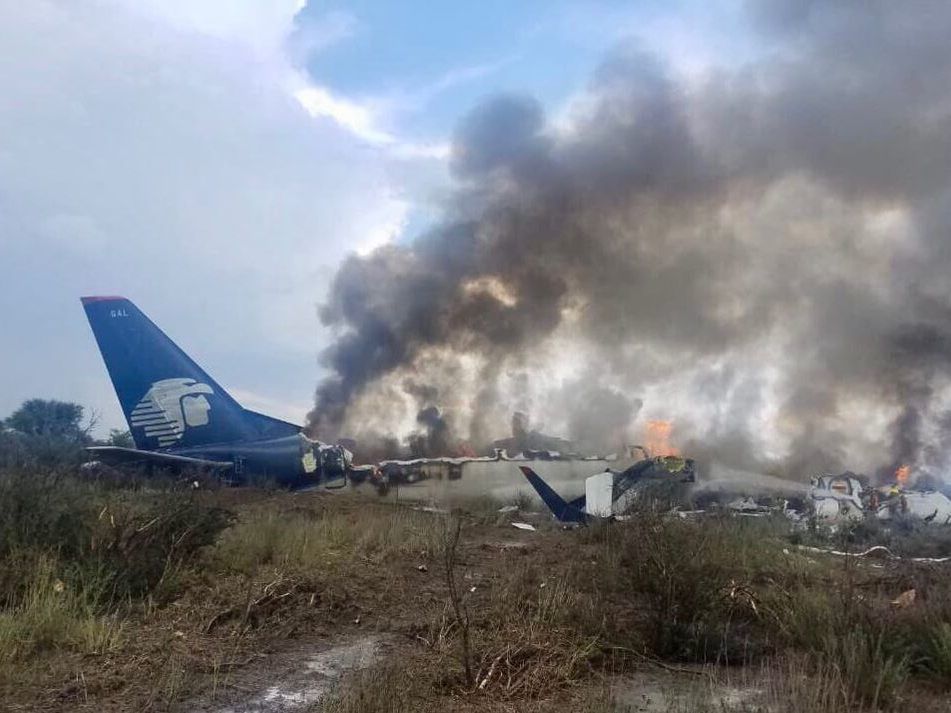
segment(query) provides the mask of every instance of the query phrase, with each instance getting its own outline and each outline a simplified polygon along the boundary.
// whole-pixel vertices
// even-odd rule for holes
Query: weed
[[[930,632],[923,632],[922,641],[922,655],[921,666],[930,676],[947,686],[951,686],[951,622],[939,622],[932,625]]]
[[[8,661],[61,647],[84,653],[103,653],[114,649],[120,640],[122,626],[110,617],[98,615],[95,609],[96,593],[66,585],[58,576],[56,563],[45,557],[41,557],[32,563],[29,585],[17,605],[0,612],[0,661]]]
[[[418,674],[408,676],[406,671],[397,664],[389,664],[370,670],[356,672],[346,680],[346,685],[331,696],[312,708],[313,712],[320,711],[324,713],[408,713],[419,710],[420,682]]]
[[[436,556],[441,550],[439,536],[443,526],[440,518],[402,508],[368,509],[362,517],[330,510],[320,511],[302,510],[283,513],[274,511],[258,512],[243,518],[223,535],[208,555],[216,569],[252,575],[262,566],[273,566],[282,571],[303,574],[314,573],[351,558],[355,554],[378,562],[396,554],[411,554],[427,557]]]

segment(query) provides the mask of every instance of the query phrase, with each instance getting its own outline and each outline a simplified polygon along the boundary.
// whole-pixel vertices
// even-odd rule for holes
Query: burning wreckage
[[[348,476],[353,483],[370,482],[383,494],[392,486],[417,484],[426,481],[456,481],[464,478],[481,484],[487,493],[498,494],[492,487],[505,482],[511,490],[513,469],[518,468],[539,498],[557,520],[570,525],[606,518],[623,519],[642,502],[650,501],[653,507],[666,506],[681,516],[724,510],[738,516],[760,517],[779,512],[795,522],[835,525],[870,518],[885,520],[911,519],[936,524],[951,524],[951,500],[941,491],[907,488],[909,468],[898,469],[894,483],[881,487],[869,486],[867,478],[851,473],[815,475],[808,486],[795,481],[757,476],[755,489],[737,483],[711,491],[707,479],[699,480],[696,460],[681,456],[669,444],[669,428],[646,446],[630,446],[627,460],[614,455],[579,455],[570,442],[525,429],[514,429],[515,437],[493,441],[492,456],[428,457],[383,460],[374,465],[350,466]],[[558,492],[575,490],[570,498]],[[672,453],[652,456],[650,451]],[[636,451],[642,451],[643,457],[635,460]],[[648,428],[648,436],[658,436]]]
[[[914,490],[906,487],[905,478],[898,477],[893,484],[877,487],[865,486],[855,474],[845,473],[839,475],[819,475],[812,479],[812,486],[809,494],[813,513],[818,522],[833,523],[861,520],[868,517],[884,520],[913,519],[939,525],[951,525],[951,499],[938,490]]]
[[[493,487],[504,488],[512,482],[513,468],[508,464],[529,461],[541,464],[546,476],[561,480],[579,480],[596,468],[604,469],[618,461],[617,455],[582,455],[571,441],[542,433],[528,428],[528,417],[520,412],[514,412],[512,422],[512,436],[491,441],[482,451],[485,455],[476,455],[476,448],[464,441],[454,443],[442,433],[434,435],[433,431],[445,428],[439,410],[428,406],[416,419],[431,432],[411,438],[405,448],[413,457],[371,460],[372,465],[350,466],[349,479],[355,484],[366,482],[375,486],[383,494],[392,486],[411,485],[428,481],[455,481],[463,478],[481,483],[490,495]],[[352,451],[361,453],[360,444],[351,438],[339,441]],[[422,455],[435,452],[441,455]]]
[[[951,500],[942,492],[932,489],[912,489],[900,478],[893,483],[881,486],[867,485],[867,479],[852,472],[845,472],[840,474],[820,474],[813,477],[803,495],[784,498],[774,496],[758,496],[742,495],[722,505],[725,509],[738,516],[761,517],[774,513],[781,513],[793,521],[831,527],[873,519],[886,521],[914,520],[937,525],[951,525]]]
[[[559,521],[567,523],[583,523],[592,518],[624,517],[637,500],[641,490],[637,486],[653,481],[669,481],[687,483],[695,483],[695,465],[694,460],[677,456],[659,456],[642,459],[619,473],[609,468],[586,478],[584,482],[584,494],[570,501],[564,499],[529,466],[519,466],[522,472],[545,504]]]
[[[951,498],[937,490],[914,490],[906,487],[907,472],[890,485],[875,487],[866,485],[861,477],[849,471],[838,475],[822,474],[813,477],[804,497],[784,498],[773,496],[755,498],[746,494],[736,497],[722,508],[738,516],[763,516],[780,512],[794,521],[830,526],[872,518],[880,520],[916,520],[935,525],[951,525]],[[529,466],[518,466],[558,522],[579,524],[600,518],[624,519],[639,501],[656,496],[656,491],[648,491],[652,484],[697,483],[695,460],[677,455],[650,457],[645,449],[645,458],[619,472],[608,468],[584,479],[584,494],[567,501]],[[683,516],[704,513],[708,510],[685,511],[675,506],[671,511]]]
[[[589,471],[593,465],[613,463],[617,458],[614,454],[606,456],[594,455],[586,456],[549,450],[523,450],[511,456],[506,449],[494,448],[492,456],[465,456],[423,457],[407,459],[391,459],[383,460],[374,465],[355,465],[350,467],[349,476],[353,484],[370,483],[385,493],[391,486],[416,484],[426,481],[454,481],[462,479],[464,475],[470,479],[482,479],[504,477],[511,472],[508,463],[533,462],[542,462],[558,477],[577,478],[582,470]]]

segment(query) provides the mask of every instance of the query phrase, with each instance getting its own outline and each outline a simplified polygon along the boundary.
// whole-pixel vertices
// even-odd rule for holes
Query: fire
[[[896,483],[903,486],[906,485],[910,475],[910,468],[907,464],[903,464],[896,469],[895,473],[895,477]]]
[[[678,449],[671,444],[670,440],[672,429],[672,422],[664,420],[648,420],[646,426],[646,433],[645,444],[648,451],[651,456],[658,456],[679,455]]]

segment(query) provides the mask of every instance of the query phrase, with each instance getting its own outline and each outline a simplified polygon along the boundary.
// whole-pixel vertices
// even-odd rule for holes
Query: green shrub
[[[203,547],[213,542],[220,531],[230,524],[230,513],[204,504],[196,494],[184,489],[131,492],[101,488],[85,481],[75,472],[17,469],[0,471],[0,602],[15,606],[31,584],[26,568],[9,566],[26,553],[45,554],[59,562],[65,577],[94,589],[103,606],[150,593],[179,568],[194,561]]]

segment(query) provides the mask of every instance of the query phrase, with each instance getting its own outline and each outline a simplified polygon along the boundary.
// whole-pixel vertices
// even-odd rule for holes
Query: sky
[[[664,58],[677,73],[688,79],[754,57],[758,49],[746,36],[740,2],[567,2],[535,0],[469,3],[259,0],[0,0],[0,306],[0,418],[31,397],[77,401],[98,418],[97,432],[126,427],[78,300],[81,295],[120,294],[129,297],[245,406],[301,423],[313,403],[313,390],[323,374],[317,355],[332,338],[317,318],[331,279],[344,259],[389,242],[407,242],[437,220],[450,186],[450,145],[457,122],[476,103],[501,92],[532,95],[555,118],[572,104],[605,54],[621,41],[634,41]]]

